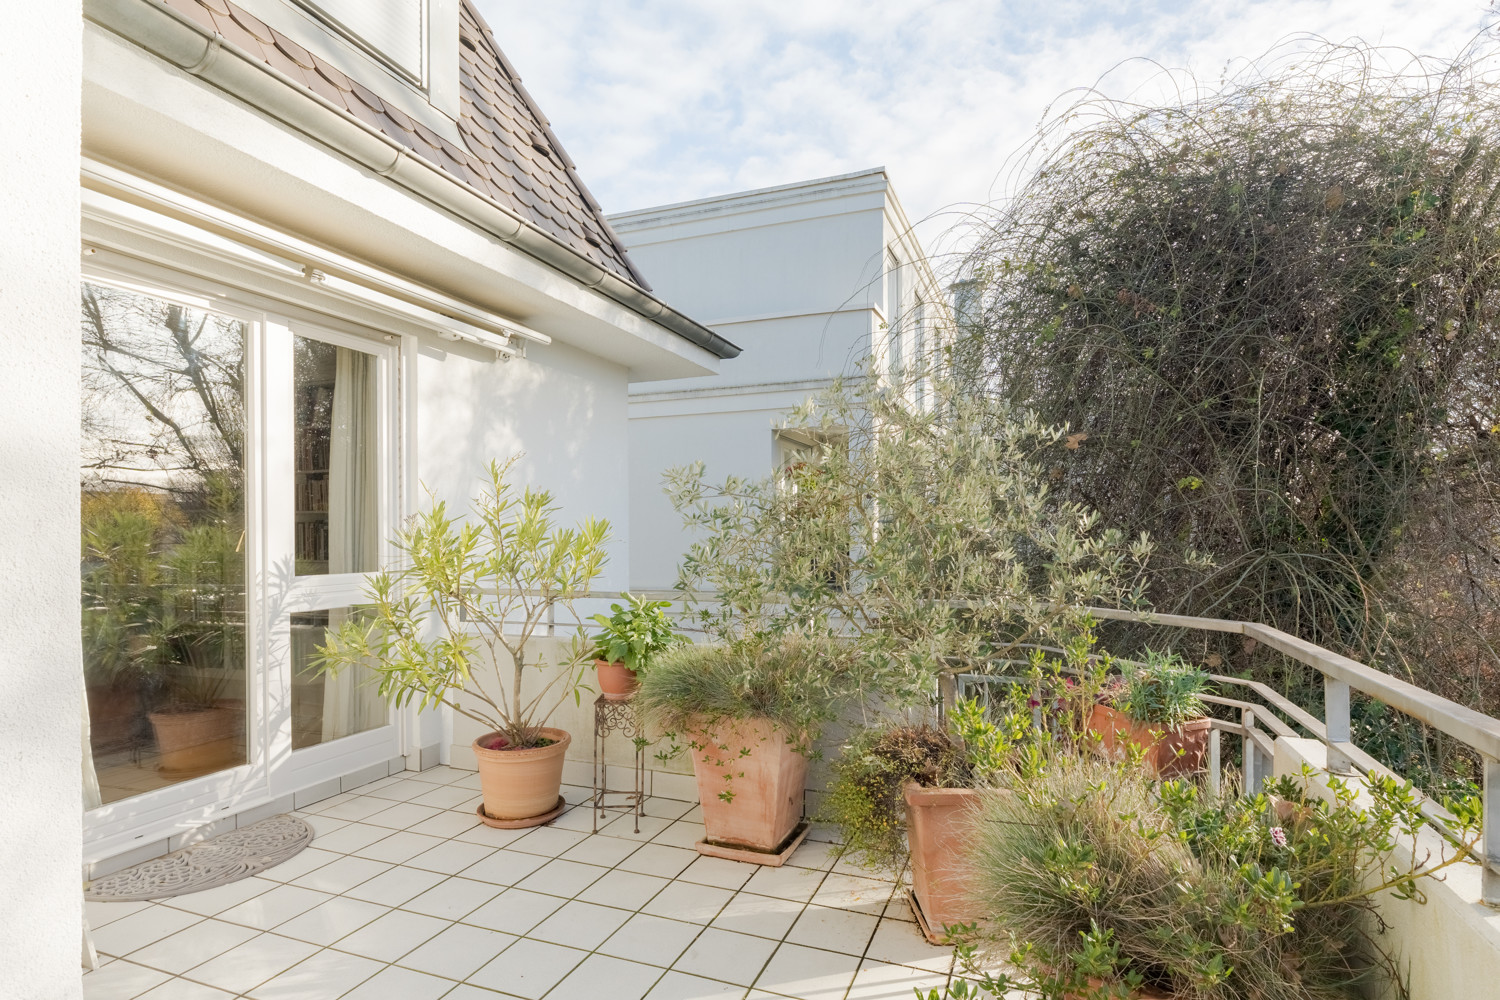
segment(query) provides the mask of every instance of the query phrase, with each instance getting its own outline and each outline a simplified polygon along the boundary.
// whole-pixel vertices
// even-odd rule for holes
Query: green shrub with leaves
[[[1205,716],[1205,705],[1201,698],[1210,680],[1206,672],[1190,664],[1174,653],[1160,653],[1147,649],[1144,664],[1126,670],[1122,691],[1117,699],[1117,707],[1136,721],[1170,730],[1181,728],[1187,721]]]
[[[527,654],[540,629],[550,628],[556,606],[573,612],[573,602],[584,595],[605,564],[609,522],[591,518],[566,529],[555,522],[559,508],[551,493],[528,486],[518,492],[508,477],[519,456],[491,463],[468,520],[455,520],[444,501],[436,500],[400,531],[394,543],[405,556],[404,565],[374,574],[368,586],[369,603],[318,647],[317,669],[332,672],[364,664],[377,674],[380,694],[400,707],[415,701],[423,710],[441,704],[501,734],[514,749],[547,744],[540,729],[567,697],[579,702],[585,667],[594,648],[580,626],[556,659],[554,676],[531,697],[523,693],[528,670],[546,669],[549,660]],[[506,657],[510,662],[509,679],[503,669]]]
[[[628,606],[612,603],[610,615],[597,614],[591,617],[604,630],[590,637],[596,646],[592,655],[595,659],[621,663],[627,668],[638,673],[645,671],[657,656],[674,646],[689,640],[677,632],[664,610],[671,607],[671,602],[650,600],[626,593]]]
[[[978,700],[964,698],[950,711],[947,730],[928,724],[899,723],[862,728],[844,745],[832,767],[834,774],[821,818],[838,826],[841,834],[840,854],[870,867],[899,871],[907,858],[904,789],[909,782],[932,788],[974,788],[1002,781],[1016,747],[1030,735],[1030,715],[1015,711],[1005,714],[1000,723],[991,720]]]
[[[1089,603],[1140,607],[1140,572],[1151,545],[1101,526],[1096,514],[1053,495],[1042,457],[1064,432],[987,398],[965,395],[943,379],[933,378],[929,406],[919,407],[871,374],[839,382],[796,412],[789,422],[823,445],[794,470],[755,481],[731,478],[716,486],[706,482],[702,465],[669,473],[669,493],[696,538],[681,563],[679,582],[697,624],[718,640],[764,642],[787,631],[838,644],[852,669],[845,674],[854,694],[883,696],[899,704],[929,701],[937,679],[1008,653],[1018,644],[1073,631]]]

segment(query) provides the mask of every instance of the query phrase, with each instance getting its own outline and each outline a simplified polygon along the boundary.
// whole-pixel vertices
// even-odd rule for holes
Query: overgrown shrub
[[[964,337],[956,358],[974,391],[989,391],[1073,432],[1045,458],[1059,493],[1128,532],[1149,531],[1156,543],[1148,597],[1159,611],[1265,622],[1381,667],[1492,715],[1500,711],[1500,267],[1500,93],[1490,50],[1477,49],[1450,62],[1358,45],[1297,45],[1273,53],[1214,87],[1174,79],[1180,100],[1155,106],[1090,98],[1056,115],[1019,165],[1020,188],[978,223],[978,244],[964,267]],[[1321,694],[1318,677],[1253,643],[1226,636],[1205,637],[1201,654],[1298,692],[1315,709]],[[1406,744],[1378,748],[1414,773],[1460,766],[1443,747],[1386,718],[1359,728],[1359,736]],[[1150,634],[1125,630],[1110,643],[1123,656]]]

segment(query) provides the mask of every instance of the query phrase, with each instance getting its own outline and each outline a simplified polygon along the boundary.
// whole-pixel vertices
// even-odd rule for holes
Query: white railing
[[[1483,866],[1481,898],[1487,905],[1500,907],[1500,721],[1368,666],[1264,624],[1102,608],[1087,608],[1095,619],[1134,622],[1151,626],[1244,635],[1320,672],[1324,682],[1324,718],[1319,719],[1264,683],[1220,675],[1209,675],[1220,688],[1240,687],[1262,703],[1217,694],[1205,697],[1206,702],[1239,711],[1239,723],[1215,719],[1210,735],[1209,781],[1217,788],[1221,763],[1220,742],[1223,732],[1242,738],[1243,787],[1254,792],[1271,773],[1275,739],[1298,735],[1280,716],[1284,716],[1326,745],[1328,769],[1333,773],[1401,777],[1351,742],[1350,693],[1355,690],[1458,740],[1475,751],[1482,761],[1483,829],[1479,861]],[[1458,843],[1448,826],[1452,818],[1441,805],[1424,796],[1421,812],[1436,830]],[[942,693],[946,702],[963,688],[995,679],[981,674],[962,674]]]

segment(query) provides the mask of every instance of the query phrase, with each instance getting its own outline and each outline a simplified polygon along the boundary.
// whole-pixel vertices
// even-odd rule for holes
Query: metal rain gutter
[[[238,46],[166,6],[146,0],[84,0],[87,19],[141,47],[178,68],[221,89],[433,203],[474,224],[493,237],[524,252],[720,358],[738,357],[740,348],[630,282],[593,263],[493,199],[472,188]]]

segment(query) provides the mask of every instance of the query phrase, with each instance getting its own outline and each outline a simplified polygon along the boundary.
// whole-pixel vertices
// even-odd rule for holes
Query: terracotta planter
[[[1162,731],[1161,727],[1141,723],[1110,706],[1101,704],[1094,706],[1087,728],[1101,737],[1101,751],[1110,759],[1123,760],[1130,746],[1138,746],[1145,750],[1145,764],[1161,777],[1173,777],[1194,773],[1202,769],[1211,723],[1208,717],[1191,720],[1179,729]]]
[[[800,824],[808,760],[787,744],[784,733],[767,719],[752,719],[720,724],[711,731],[692,733],[691,740],[703,748],[693,750],[693,764],[706,831],[706,843],[772,855],[782,854]],[[727,802],[720,794],[727,791],[733,795]]]
[[[154,712],[149,714],[158,749],[158,769],[161,773],[181,777],[197,776],[226,768],[242,762],[238,738],[243,711],[228,707]]]
[[[596,674],[602,696],[609,701],[624,701],[632,697],[639,686],[636,672],[625,667],[621,662],[615,661],[595,660]]]
[[[492,825],[501,824],[511,827],[543,824],[557,814],[562,803],[560,793],[564,756],[571,741],[571,734],[559,729],[543,728],[540,734],[555,741],[547,746],[528,749],[490,750],[481,745],[491,740],[498,733],[488,733],[475,740],[473,746],[480,778],[482,799],[481,818]]]
[[[92,751],[99,752],[128,747],[135,741],[140,710],[139,681],[129,680],[109,684],[89,685],[86,690],[90,722],[90,739]]]
[[[933,944],[945,941],[944,927],[951,925],[976,922],[978,916],[968,897],[970,874],[964,860],[964,852],[972,841],[970,830],[984,797],[1005,792],[955,788],[929,788],[910,783],[904,787],[913,888],[924,933]]]

